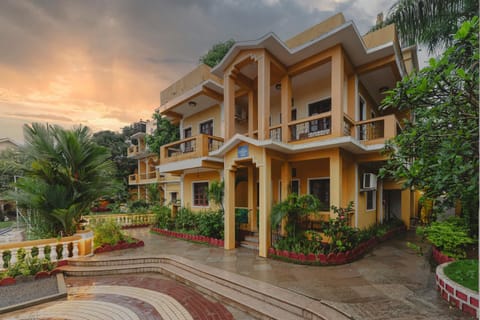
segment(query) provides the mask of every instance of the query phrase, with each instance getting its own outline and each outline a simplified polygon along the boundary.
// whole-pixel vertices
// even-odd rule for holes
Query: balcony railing
[[[281,125],[276,125],[278,126],[270,127],[270,139],[274,141],[282,141],[282,130]]]
[[[380,117],[367,120],[361,121],[356,122],[356,138],[365,144],[369,144],[382,143],[388,139],[394,138],[401,130],[400,124],[394,115],[387,115],[389,116]]]
[[[321,114],[309,117],[305,119],[294,121],[289,124],[290,134],[290,141],[297,141],[331,134],[331,112],[327,112]]]
[[[161,157],[160,162],[167,162],[194,158],[208,156],[209,152],[217,150],[223,145],[223,138],[201,134],[196,136],[187,138],[170,144],[165,145],[161,147],[160,156]]]

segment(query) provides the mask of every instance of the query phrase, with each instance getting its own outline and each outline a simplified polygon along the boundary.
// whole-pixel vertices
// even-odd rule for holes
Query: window
[[[200,133],[208,135],[213,136],[213,120],[211,120],[201,123],[200,124]]]
[[[291,183],[291,193],[296,193],[298,196],[300,191],[299,184],[299,180],[292,180]]]
[[[376,190],[371,190],[366,192],[366,210],[368,211],[375,210],[376,208]]]
[[[177,203],[177,199],[178,195],[177,192],[171,192],[171,202],[172,204],[176,204]]]
[[[194,182],[193,185],[193,205],[196,206],[208,206],[208,182]]]
[[[297,119],[297,109],[292,109],[291,112],[291,121],[296,121]]]
[[[309,116],[311,116],[331,111],[331,98],[329,98],[308,104],[308,108]]]
[[[310,194],[316,197],[320,200],[321,204],[321,209],[324,210],[329,210],[330,206],[330,181],[327,177],[326,179],[309,179],[309,194]]]
[[[184,152],[190,152],[194,151],[193,149],[192,140],[188,140],[190,141],[185,142],[184,147]],[[190,127],[185,129],[184,130],[184,138],[190,138],[192,135],[192,128]]]

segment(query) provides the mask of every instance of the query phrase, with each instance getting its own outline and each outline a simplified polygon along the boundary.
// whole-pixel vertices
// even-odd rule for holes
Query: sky
[[[256,39],[271,31],[284,40],[338,12],[343,12],[347,20],[353,20],[362,35],[375,23],[377,14],[388,10],[394,2],[390,0],[173,0],[1,0],[0,5],[0,138],[9,137],[22,143],[23,137],[22,128],[24,123],[45,122],[70,127],[80,124],[88,126],[94,131],[107,129],[117,131],[135,121],[149,119],[160,102],[160,92],[196,66],[199,59],[213,44],[233,38],[238,41]]]

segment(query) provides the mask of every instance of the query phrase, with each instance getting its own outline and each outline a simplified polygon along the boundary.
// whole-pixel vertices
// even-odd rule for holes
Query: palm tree
[[[453,36],[463,22],[469,20],[478,14],[478,0],[398,0],[390,9],[386,20],[383,25],[394,23],[399,31],[399,36],[403,45],[408,46],[416,43],[425,45],[431,53],[436,49],[449,46],[453,40]]]
[[[54,233],[62,232],[67,235],[74,233],[76,225],[82,214],[86,214],[92,202],[102,196],[111,194],[116,190],[117,184],[113,178],[115,165],[109,160],[110,155],[106,148],[100,146],[93,142],[90,130],[86,127],[80,126],[70,130],[66,130],[58,126],[46,125],[35,123],[30,126],[26,125],[24,131],[26,144],[22,151],[27,159],[24,165],[25,176],[17,182],[19,193],[12,193],[21,206],[28,208],[36,209],[52,227]]]

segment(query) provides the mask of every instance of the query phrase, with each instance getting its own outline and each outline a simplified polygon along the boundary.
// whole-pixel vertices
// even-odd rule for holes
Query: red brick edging
[[[478,293],[463,286],[455,282],[447,277],[444,273],[444,268],[453,262],[449,262],[438,265],[436,269],[436,286],[442,298],[457,308],[470,315],[479,318],[479,295]]]
[[[125,242],[121,242],[114,245],[104,244],[94,250],[95,255],[96,254],[113,251],[140,247],[144,246],[144,241],[142,240],[136,240],[135,238],[136,242],[131,243]]]
[[[163,235],[180,239],[182,239],[195,242],[205,243],[209,244],[213,246],[224,247],[224,241],[223,239],[219,239],[198,235],[197,235],[182,233],[174,231],[157,228],[151,228],[151,232],[158,233]]]
[[[433,258],[438,265],[448,262],[456,261],[455,260],[455,259],[446,255],[442,252],[435,246],[432,246],[432,250]]]

